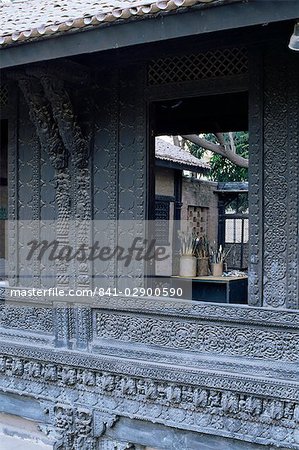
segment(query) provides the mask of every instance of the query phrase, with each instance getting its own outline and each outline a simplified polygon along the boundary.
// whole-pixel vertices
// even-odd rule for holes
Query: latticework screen
[[[8,103],[8,87],[5,85],[1,85],[0,88],[0,108],[7,105]]]
[[[203,237],[207,235],[208,227],[208,208],[195,206],[188,206],[188,213],[189,231],[192,231],[195,235],[199,237]]]
[[[148,84],[153,85],[166,84],[189,81],[238,75],[247,73],[248,67],[248,60],[246,48],[228,48],[209,51],[203,53],[173,57],[163,58],[153,61],[149,64],[148,75]]]
[[[156,241],[158,245],[169,245],[169,231],[170,205],[169,201],[161,199],[156,198],[155,207],[155,221]]]

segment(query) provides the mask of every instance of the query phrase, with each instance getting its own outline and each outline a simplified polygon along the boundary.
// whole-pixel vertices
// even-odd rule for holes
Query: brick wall
[[[183,221],[188,221],[188,206],[195,206],[203,208],[207,208],[207,220],[208,222],[206,227],[207,231],[207,236],[210,242],[217,242],[218,238],[218,196],[216,192],[217,187],[217,183],[213,182],[186,177],[183,177],[182,194],[182,204],[183,202],[181,217]]]
[[[174,194],[174,170],[159,167],[155,167],[155,189],[156,195],[160,195],[173,196]]]
[[[185,177],[183,177],[182,190],[182,202],[183,204],[181,212],[182,227],[183,229],[187,227],[188,219],[188,206],[194,206],[208,209],[204,215],[207,218],[207,222],[202,228],[207,231],[207,236],[211,243],[218,240],[218,196],[215,192],[217,188],[217,183]],[[174,196],[174,171],[170,169],[156,168],[155,181],[155,189],[156,195],[161,195]],[[172,275],[172,264],[168,259],[156,265],[156,275]],[[173,218],[173,203],[170,203],[170,211],[169,240],[172,246],[172,242],[173,225],[171,221]]]

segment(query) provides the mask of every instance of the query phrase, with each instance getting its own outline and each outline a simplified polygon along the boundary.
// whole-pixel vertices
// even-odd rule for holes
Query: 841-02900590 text
[[[10,289],[10,297],[18,298],[47,297],[122,297],[183,297],[183,291],[181,288],[165,287],[157,287],[153,288],[149,287],[145,288],[141,287],[125,288],[121,290],[116,288],[110,288],[96,287],[92,289],[85,288],[69,289],[62,289],[57,287],[47,288],[48,289],[36,288],[32,288],[26,289],[24,288]]]

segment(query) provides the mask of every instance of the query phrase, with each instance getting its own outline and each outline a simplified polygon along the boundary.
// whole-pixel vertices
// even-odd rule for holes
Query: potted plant
[[[197,262],[196,256],[197,238],[192,233],[188,232],[179,231],[178,235],[181,243],[180,256],[180,266],[179,275],[187,277],[196,277],[196,260]]]

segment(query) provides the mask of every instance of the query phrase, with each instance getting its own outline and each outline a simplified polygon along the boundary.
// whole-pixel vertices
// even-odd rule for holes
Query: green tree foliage
[[[227,159],[215,153],[214,152],[210,160],[211,170],[208,176],[210,180],[222,182],[248,181],[248,169],[237,166]],[[236,149],[236,153],[247,159],[249,155],[248,149],[249,147],[248,138],[248,132],[241,131],[233,133],[234,141]],[[188,141],[187,145],[191,153],[198,158],[202,158],[207,151],[207,150]],[[214,134],[205,134],[203,137],[209,141],[215,143],[219,143]],[[223,133],[225,141],[229,141],[228,133]]]

